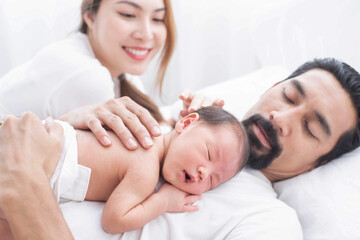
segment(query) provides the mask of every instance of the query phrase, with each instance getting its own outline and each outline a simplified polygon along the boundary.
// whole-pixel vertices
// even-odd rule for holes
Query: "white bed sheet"
[[[267,179],[259,172],[251,170],[245,170],[230,181],[211,191],[203,194],[202,200],[197,203],[201,209],[197,212],[191,213],[165,213],[146,225],[141,229],[121,234],[113,235],[105,233],[101,227],[100,218],[104,203],[87,201],[83,202],[70,202],[61,204],[62,211],[75,239],[97,240],[101,239],[106,240],[113,240],[117,239],[126,240],[151,240],[155,239],[160,240],[166,240],[170,239],[174,240],[195,239],[199,240],[204,239],[220,240],[224,239],[231,240],[239,239],[244,240],[263,240],[267,239],[288,240],[302,240],[302,235],[301,228],[296,215],[295,211],[276,198],[276,195]]]

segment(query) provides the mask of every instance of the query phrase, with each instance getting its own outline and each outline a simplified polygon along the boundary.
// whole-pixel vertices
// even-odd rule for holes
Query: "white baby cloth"
[[[73,127],[67,123],[60,121],[55,121],[63,127],[64,131],[64,135],[63,150],[59,161],[53,176],[50,181],[51,186],[59,203],[67,200],[84,201],[88,188],[91,173],[91,169],[78,164],[78,157],[77,146],[76,133]]]

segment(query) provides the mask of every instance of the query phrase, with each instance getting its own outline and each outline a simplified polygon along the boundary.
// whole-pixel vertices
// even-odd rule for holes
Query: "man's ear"
[[[176,132],[179,134],[186,128],[193,123],[198,122],[200,118],[198,113],[192,113],[188,115],[180,120],[176,123],[175,128]]]
[[[83,14],[83,18],[88,27],[88,29],[92,29],[93,27],[94,22],[95,18],[94,13],[90,12],[92,11],[87,11]]]

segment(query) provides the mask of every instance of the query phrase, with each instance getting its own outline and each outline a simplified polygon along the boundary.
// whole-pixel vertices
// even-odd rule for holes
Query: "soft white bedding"
[[[303,229],[305,239],[309,240],[324,239],[332,239],[351,240],[360,239],[360,232],[359,228],[360,224],[360,148],[359,148],[321,167],[297,177],[274,184],[274,188],[279,195],[279,199],[283,201],[296,210]]]
[[[84,201],[86,202],[70,202],[60,205],[66,219],[75,239],[97,240],[101,239],[108,240],[122,239],[123,240],[135,240],[139,239],[144,240],[166,240],[170,239],[175,240],[193,239],[202,240],[220,240],[224,239],[231,240],[239,239],[244,240],[260,240],[264,239],[291,240],[302,240],[302,235],[300,226],[294,211],[276,198],[275,193],[272,189],[271,185],[263,175],[256,171],[249,170],[245,170],[230,181],[211,191],[203,194],[202,199],[197,204],[201,207],[199,211],[192,213],[165,213],[146,225],[141,229],[123,234],[111,235],[104,232],[101,227],[100,220],[101,213],[104,203]]]

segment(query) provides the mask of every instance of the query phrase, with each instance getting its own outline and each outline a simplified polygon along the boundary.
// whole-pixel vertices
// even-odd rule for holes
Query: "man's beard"
[[[250,147],[250,154],[247,163],[247,165],[254,169],[260,170],[265,168],[269,166],[275,158],[279,156],[282,151],[281,147],[278,140],[277,132],[274,128],[271,122],[267,120],[260,115],[256,114],[249,118],[242,121],[246,130],[248,136]],[[270,150],[262,144],[254,132],[255,125],[261,128],[265,133],[269,141],[271,149]],[[259,152],[266,152],[260,155]]]

